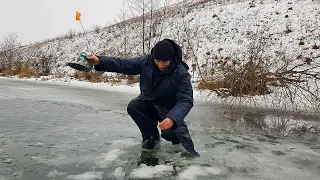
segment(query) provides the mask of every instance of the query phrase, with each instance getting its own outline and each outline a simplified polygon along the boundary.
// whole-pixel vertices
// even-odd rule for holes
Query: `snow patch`
[[[2,163],[11,164],[12,163],[12,159],[8,158],[8,159],[2,161]]]
[[[117,160],[118,158],[119,160],[119,156],[125,153],[125,151],[118,149],[114,149],[105,154],[102,154],[102,159],[98,164],[101,168],[105,168],[113,162]]]
[[[31,159],[34,160],[38,161],[38,162],[52,165],[56,165],[56,166],[65,164],[70,163],[70,157],[69,157],[65,155],[59,155],[58,157],[51,159],[47,159],[43,157],[37,156],[31,156]]]
[[[113,173],[116,178],[123,178],[125,175],[124,169],[121,167],[119,167],[115,169],[114,173]]]
[[[174,170],[172,165],[157,165],[153,167],[152,166],[148,166],[144,164],[141,164],[139,168],[135,169],[131,172],[130,177],[134,178],[145,179],[149,179],[155,177],[162,177],[171,174]]]
[[[65,172],[59,172],[56,170],[51,171],[46,177],[49,178],[55,178],[59,176],[62,176],[66,174]]]
[[[70,175],[66,178],[68,179],[73,180],[89,180],[98,179],[102,179],[103,172],[85,172],[85,173],[77,175]]]
[[[179,175],[179,179],[184,180],[191,180],[196,179],[197,176],[202,176],[215,175],[219,175],[223,172],[219,169],[218,169],[211,167],[205,167],[197,166],[191,165],[193,166],[190,166],[185,170],[181,173]]]

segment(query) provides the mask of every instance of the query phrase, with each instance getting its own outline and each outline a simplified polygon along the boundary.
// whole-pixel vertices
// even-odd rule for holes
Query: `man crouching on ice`
[[[140,95],[129,102],[127,109],[128,113],[138,126],[142,135],[142,148],[147,149],[153,149],[159,143],[160,137],[157,124],[161,130],[161,137],[175,144],[182,144],[183,147],[194,156],[199,156],[199,153],[194,150],[194,145],[184,119],[187,115],[193,106],[193,91],[190,80],[190,75],[188,72],[189,67],[186,63],[182,61],[182,52],[180,46],[176,44],[173,40],[165,39],[156,43],[149,55],[127,59],[122,59],[115,57],[89,55],[88,57],[93,63],[96,71],[103,71],[121,73],[128,75],[136,75],[140,74]]]

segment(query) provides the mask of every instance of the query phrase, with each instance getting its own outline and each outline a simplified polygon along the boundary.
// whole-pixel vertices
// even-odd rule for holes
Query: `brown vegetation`
[[[4,68],[2,71],[1,75],[4,76],[16,76],[16,75],[20,77],[20,78],[27,77],[27,78],[34,77],[39,77],[39,74],[30,69],[31,68],[27,65],[17,65],[17,66],[10,68]]]
[[[208,89],[216,92],[220,96],[224,97],[231,96],[235,96],[252,95],[250,96],[269,94],[270,92],[267,85],[275,83],[273,79],[270,77],[271,73],[267,72],[257,63],[250,61],[238,69],[230,67],[225,69],[225,73],[223,78],[219,78],[215,79],[214,78],[210,78],[206,80],[204,79],[199,83],[198,88],[201,89]]]
[[[139,76],[130,75],[128,76],[127,77],[127,85],[132,85],[139,82],[140,79]]]
[[[95,72],[93,71],[89,72],[85,72],[77,71],[74,73],[74,77],[79,80],[92,82],[93,83],[107,82],[107,79],[102,78],[102,72]]]

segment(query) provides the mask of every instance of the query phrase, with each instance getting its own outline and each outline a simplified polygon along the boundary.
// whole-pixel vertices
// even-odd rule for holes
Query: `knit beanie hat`
[[[154,46],[152,54],[155,60],[169,61],[173,59],[174,55],[174,50],[173,45],[169,42],[165,40],[161,40],[163,41],[160,41]]]

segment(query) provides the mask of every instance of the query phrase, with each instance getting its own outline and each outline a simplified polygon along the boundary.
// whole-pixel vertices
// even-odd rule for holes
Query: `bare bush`
[[[196,52],[199,47],[200,41],[199,34],[200,36],[200,30],[197,25],[200,22],[191,18],[191,19],[186,16],[187,15],[189,10],[183,4],[179,9],[181,17],[182,17],[182,23],[180,24],[179,25],[178,29],[181,29],[181,33],[179,30],[179,39],[183,44],[182,49],[183,47],[183,59],[192,64],[192,70],[191,68],[192,74],[192,78],[194,79],[195,78],[195,74],[199,76],[200,76],[200,80],[204,80],[203,74],[200,63],[199,57],[197,56],[197,52]],[[191,25],[191,21],[196,24],[192,24]]]
[[[4,37],[3,37],[2,41],[0,45],[0,70],[2,71],[5,69],[10,70],[13,66],[15,62],[18,58],[19,54],[19,50],[18,48],[20,44],[17,40],[18,36],[14,33],[11,33]]]
[[[142,46],[142,54],[146,54],[150,51],[153,44],[152,40],[156,37],[160,38],[163,31],[164,25],[163,27],[164,21],[167,17],[167,7],[165,6],[169,5],[170,1],[171,0],[128,0],[128,5],[131,12],[133,16],[137,16],[138,15],[139,17],[133,19],[141,20],[142,22],[141,38]]]
[[[240,67],[232,66],[223,67],[224,74],[222,78],[211,78],[205,79],[199,82],[198,89],[209,89],[215,92],[221,97],[236,96],[252,95],[250,96],[270,94],[270,92],[267,86],[269,82],[269,74],[263,66],[259,65],[259,62],[253,61],[252,60]]]
[[[129,26],[132,24],[127,20],[128,16],[128,11],[126,11],[126,4],[123,0],[122,7],[120,10],[120,14],[118,15],[119,19],[119,22],[116,23],[117,27],[119,30],[119,34],[121,34],[121,38],[120,40],[121,44],[120,46],[123,52],[122,52],[124,55],[124,57],[130,56],[129,55],[131,51],[131,47],[129,46],[130,42],[129,31],[130,31]]]
[[[319,103],[320,105],[320,75],[318,71],[320,67],[319,61],[316,61],[317,57],[305,57],[301,55],[295,60],[287,57],[286,52],[276,51],[276,57],[270,57],[270,53],[266,53],[270,44],[266,34],[260,33],[250,33],[248,38],[252,40],[248,47],[245,55],[239,56],[246,58],[237,58],[237,55],[231,55],[231,58],[218,58],[211,68],[214,73],[213,76],[204,78],[199,84],[198,89],[208,89],[222,97],[241,97],[245,96],[247,98],[257,95],[274,94],[273,100],[274,104],[284,109],[289,108],[294,109],[302,105],[306,108],[318,111],[320,110]]]
[[[99,25],[95,25],[94,24],[93,29],[97,34],[101,31],[101,27]]]
[[[37,52],[35,61],[33,63],[37,72],[39,72],[40,75],[45,76],[50,75],[52,68],[55,66],[56,60],[52,54],[47,54],[44,52],[40,50],[37,51]]]
[[[76,36],[76,32],[73,30],[68,30],[70,31],[66,34],[65,38],[68,39],[72,39]]]
[[[137,14],[141,16],[142,24],[141,43],[142,41],[142,54],[145,54],[145,45],[146,27],[146,15],[148,12],[148,6],[150,6],[150,1],[146,0],[128,0],[129,2],[129,4],[128,4],[133,15],[134,17]]]

